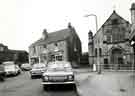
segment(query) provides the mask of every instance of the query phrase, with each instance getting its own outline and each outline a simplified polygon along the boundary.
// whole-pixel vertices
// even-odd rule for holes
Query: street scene
[[[29,72],[22,72],[24,73],[20,73],[22,74],[16,77],[10,77],[6,78],[5,82],[0,82],[0,96],[78,96],[75,90],[73,90],[69,87],[70,88],[66,88],[62,87],[58,89],[59,88],[54,88],[48,91],[44,91],[41,84],[41,79],[37,78],[34,79],[30,79],[30,77]]]
[[[130,0],[125,1],[119,0],[84,0],[61,0],[6,0],[2,1],[0,0],[0,60],[0,96],[134,96],[135,94],[135,0]]]

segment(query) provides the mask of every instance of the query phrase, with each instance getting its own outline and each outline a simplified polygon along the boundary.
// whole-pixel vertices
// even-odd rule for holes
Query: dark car
[[[5,79],[5,73],[3,64],[0,64],[0,81],[4,81]]]
[[[25,63],[21,65],[21,69],[25,71],[28,71],[32,69],[31,65],[29,63]]]

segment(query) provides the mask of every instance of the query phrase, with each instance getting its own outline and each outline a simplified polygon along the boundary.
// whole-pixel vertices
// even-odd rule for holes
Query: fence
[[[123,71],[121,70],[126,71],[135,71],[135,65],[133,64],[101,64],[98,66],[99,65],[95,66],[98,67],[95,69],[99,70],[103,70],[102,71],[106,70],[111,71],[112,70],[121,71],[119,70]]]

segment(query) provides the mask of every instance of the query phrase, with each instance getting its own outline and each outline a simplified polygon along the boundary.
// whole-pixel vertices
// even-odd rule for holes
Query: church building
[[[115,11],[113,11],[113,12],[110,16],[96,33],[93,37],[93,33],[90,31],[88,34],[89,40],[88,44],[89,56],[89,64],[91,65],[95,64],[102,69],[120,70],[131,69],[131,67],[134,61],[133,52],[133,50],[131,46],[128,38],[131,31],[131,25],[128,21],[123,18]]]

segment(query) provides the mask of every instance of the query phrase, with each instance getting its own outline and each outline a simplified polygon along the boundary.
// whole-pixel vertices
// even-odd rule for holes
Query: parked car
[[[11,75],[17,75],[21,73],[21,70],[18,65],[17,66],[14,62],[10,61],[9,62],[5,62],[3,63],[4,67],[5,73],[6,76]]]
[[[42,83],[44,90],[49,89],[47,88],[51,85],[60,85],[58,84],[63,85],[68,85],[66,84],[71,85],[72,85],[72,87],[76,89],[75,81],[74,78],[74,74],[72,70],[71,64],[69,62],[63,61],[56,61],[58,62],[53,62],[49,63],[46,70],[42,75]]]
[[[32,79],[37,76],[40,76],[41,78],[42,74],[42,73],[45,69],[46,71],[46,65],[42,63],[36,63],[38,64],[34,64],[32,67],[32,70],[30,70],[31,79]]]
[[[4,81],[5,79],[5,73],[3,64],[0,64],[0,81]]]
[[[31,70],[32,68],[30,64],[29,63],[25,63],[21,65],[21,69],[27,71]]]

